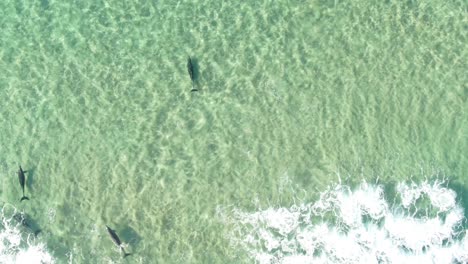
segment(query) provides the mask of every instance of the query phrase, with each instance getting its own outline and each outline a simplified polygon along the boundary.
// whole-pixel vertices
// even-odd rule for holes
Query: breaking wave
[[[377,184],[363,183],[356,188],[343,185],[338,185],[323,192],[315,203],[294,205],[288,208],[270,208],[256,212],[247,212],[237,209],[230,213],[230,222],[235,226],[229,237],[236,246],[244,249],[258,263],[390,263],[438,263],[468,263],[468,239],[463,208],[457,200],[455,191],[445,187],[443,181],[436,181],[432,183],[426,181],[419,184],[400,183],[390,189]]]
[[[4,263],[13,264],[13,263],[22,264],[26,263],[31,264],[51,264],[56,262],[47,250],[45,243],[42,243],[38,237],[40,230],[28,219],[26,215],[10,205],[4,205],[0,212],[0,263]]]

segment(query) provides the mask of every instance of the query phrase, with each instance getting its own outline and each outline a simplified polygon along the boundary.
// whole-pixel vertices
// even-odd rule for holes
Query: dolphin
[[[194,73],[194,69],[192,61],[190,55],[188,58],[187,67],[190,78],[192,82],[192,88],[191,92],[194,92],[199,90],[194,87],[195,84]]]
[[[19,168],[18,175],[20,184],[22,189],[23,195],[21,199],[20,198],[20,202],[24,200],[29,200],[29,198],[24,195],[25,176],[24,174],[28,171],[23,171],[23,170],[20,165]]]
[[[32,233],[37,237],[37,236],[41,231],[38,227],[33,225],[35,224],[31,222],[28,216],[24,213],[17,213],[13,215],[13,218],[19,223],[27,230]]]
[[[130,255],[132,254],[130,253],[126,253],[121,242],[121,241],[118,236],[115,232],[115,230],[113,230],[109,227],[106,225],[107,230],[113,241],[122,251],[124,254],[124,258]]]

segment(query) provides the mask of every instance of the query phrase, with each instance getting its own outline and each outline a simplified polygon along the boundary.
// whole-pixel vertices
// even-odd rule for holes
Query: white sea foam
[[[319,200],[313,203],[296,205],[289,208],[270,208],[256,212],[245,212],[235,208],[232,215],[224,216],[235,228],[230,237],[233,242],[247,251],[257,263],[389,263],[435,263],[439,264],[450,263],[468,263],[468,236],[463,227],[465,220],[463,209],[456,199],[456,192],[443,186],[445,182],[437,181],[431,183],[426,181],[419,184],[399,183],[396,187],[396,196],[390,203],[386,200],[383,186],[364,183],[354,189],[343,185],[339,185],[322,193]]]
[[[51,264],[56,262],[48,251],[46,245],[35,238],[34,234],[30,232],[26,232],[19,222],[12,216],[19,212],[12,205],[5,205],[0,212],[0,263],[22,264],[26,263],[31,264]]]

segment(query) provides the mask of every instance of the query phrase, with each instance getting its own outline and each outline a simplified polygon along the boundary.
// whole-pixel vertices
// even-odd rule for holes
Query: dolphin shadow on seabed
[[[35,238],[41,231],[41,230],[38,225],[36,221],[35,221],[25,213],[23,212],[18,212],[13,215],[13,219],[19,224],[20,224],[24,231],[31,234],[34,234]]]
[[[124,227],[120,233],[121,233],[121,237],[126,241],[128,241],[128,244],[132,245],[132,247],[136,247],[136,246],[142,239],[140,235],[132,228],[128,226]]]
[[[25,184],[28,189],[31,190],[34,184],[35,180],[35,174],[36,168],[34,167],[30,168],[28,168],[27,175],[28,173]]]

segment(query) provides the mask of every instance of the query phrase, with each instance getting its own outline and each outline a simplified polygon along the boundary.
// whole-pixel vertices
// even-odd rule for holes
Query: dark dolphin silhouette
[[[121,241],[118,236],[115,232],[115,230],[113,230],[109,227],[106,225],[107,230],[113,241],[122,251],[124,254],[124,258],[130,255],[132,254],[130,253],[126,253],[121,242]]]
[[[21,199],[19,200],[21,201],[25,200],[29,200],[29,198],[24,195],[25,176],[25,173],[28,171],[23,171],[22,167],[20,165],[19,168],[18,175],[20,184],[22,189],[23,195]]]
[[[28,231],[36,236],[41,232],[41,231],[33,221],[24,213],[15,213],[13,216],[14,219],[19,223]]]
[[[194,92],[199,90],[195,88],[195,83],[194,68],[191,57],[189,56],[188,58],[187,67],[190,78],[192,82],[192,88],[191,92]]]

